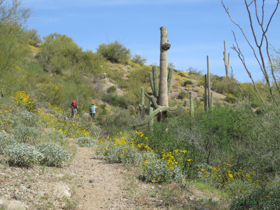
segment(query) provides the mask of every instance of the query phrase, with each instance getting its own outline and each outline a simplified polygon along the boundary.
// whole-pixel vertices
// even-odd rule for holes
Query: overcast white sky
[[[95,52],[98,45],[104,43],[108,44],[117,40],[130,49],[132,54],[138,54],[147,59],[147,64],[159,64],[160,27],[163,26],[167,27],[169,41],[172,47],[168,52],[168,61],[174,63],[175,69],[186,71],[190,66],[206,73],[206,56],[209,55],[210,61],[210,71],[214,74],[222,76],[225,75],[223,59],[223,41],[226,40],[227,46],[227,50],[231,55],[231,65],[234,70],[234,74],[237,79],[242,82],[249,82],[250,80],[237,55],[230,47],[234,44],[234,40],[231,29],[235,31],[240,47],[246,58],[246,62],[255,80],[262,79],[262,74],[252,53],[245,40],[239,30],[230,20],[221,4],[221,0],[22,0],[22,6],[31,8],[35,15],[28,20],[28,28],[35,28],[41,37],[48,35],[55,32],[69,36],[81,47],[85,50],[90,49]],[[250,40],[254,45],[247,12],[243,0],[224,0],[225,5],[229,8],[230,13],[235,21],[241,25]],[[270,42],[276,49],[280,49],[280,7],[276,12],[267,34]],[[265,0],[265,23],[267,23],[269,17],[273,11],[278,0]],[[261,16],[261,0],[256,0],[259,4],[258,9]],[[251,13],[255,19],[254,7]],[[257,30],[258,37],[260,40],[260,30]],[[254,24],[256,28],[259,26]]]

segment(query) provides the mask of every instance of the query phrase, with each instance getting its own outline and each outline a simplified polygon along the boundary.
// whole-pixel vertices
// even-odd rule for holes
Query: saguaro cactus
[[[208,84],[208,105],[211,110],[211,90],[210,77],[209,62],[209,57],[207,54],[207,69],[208,81],[207,86]]]
[[[224,52],[223,50],[224,59],[223,57],[225,68],[227,78],[229,75],[228,69],[230,65],[230,53],[228,53],[228,61],[227,59],[226,44],[225,39],[224,42]]]
[[[212,96],[211,89],[210,78],[209,61],[209,57],[207,54],[207,74],[205,74],[205,84],[204,88],[205,86],[204,101],[204,105],[205,111],[207,111],[212,108],[212,99],[211,94]]]
[[[174,111],[178,106],[172,107],[168,107],[168,95],[170,91],[173,69],[171,68],[167,73],[167,50],[172,46],[168,43],[167,36],[167,30],[164,26],[160,28],[161,32],[160,53],[160,78],[158,79],[157,67],[153,66],[152,70],[149,74],[150,83],[151,85],[152,93],[145,93],[146,97],[149,99],[150,103],[149,112],[149,116],[144,120],[136,125],[133,125],[133,127],[140,126],[148,123],[151,128],[152,120],[157,114],[158,118],[158,121],[163,121],[166,117],[168,111]],[[142,103],[142,93],[141,91],[141,105]],[[139,105],[140,108],[145,106]]]
[[[159,94],[158,103],[160,106],[164,106],[168,107],[168,92],[167,75],[167,52],[171,45],[168,43],[167,34],[167,29],[166,27],[162,27],[160,28],[161,32],[160,51],[160,75],[159,90]],[[160,113],[158,120],[159,121],[164,121],[166,117],[167,113],[165,110],[164,112]]]
[[[193,99],[193,92],[190,92],[190,113],[191,117],[194,117],[194,112]]]

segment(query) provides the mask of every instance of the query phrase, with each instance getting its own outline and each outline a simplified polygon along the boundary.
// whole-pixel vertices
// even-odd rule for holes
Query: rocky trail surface
[[[209,210],[207,208],[196,206],[201,204],[202,200],[209,197],[196,189],[188,188],[181,191],[179,186],[175,183],[157,185],[140,181],[137,177],[138,172],[122,164],[109,164],[101,157],[96,155],[96,150],[94,146],[90,148],[77,146],[71,138],[72,146],[76,148],[76,155],[70,163],[61,168],[40,166],[38,165],[28,168],[22,168],[13,166],[9,166],[5,157],[0,155],[0,210],[27,210],[46,209],[57,210],[61,209],[76,210],[96,210],[100,209],[117,210],[136,210],[149,209],[153,210],[162,209],[192,209]],[[173,196],[176,189],[181,192],[175,196]]]

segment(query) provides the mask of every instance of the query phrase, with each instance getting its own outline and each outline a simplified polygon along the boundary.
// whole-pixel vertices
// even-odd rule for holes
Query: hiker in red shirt
[[[75,120],[76,116],[78,107],[78,103],[77,105],[76,101],[73,101],[70,106],[72,115],[72,119],[73,117]]]

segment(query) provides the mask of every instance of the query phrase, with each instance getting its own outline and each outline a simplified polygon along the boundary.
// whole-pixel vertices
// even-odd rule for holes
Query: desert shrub
[[[114,86],[112,86],[107,89],[107,93],[112,93],[116,92],[116,87]]]
[[[27,111],[23,111],[19,112],[19,116],[21,123],[25,125],[26,126],[33,127],[37,125],[38,123],[39,121],[40,123],[40,118],[35,113],[25,110]]]
[[[113,63],[123,63],[123,64],[129,61],[130,57],[130,49],[127,49],[124,45],[120,43],[116,40],[117,41],[108,44],[102,43],[104,44],[99,45],[97,49],[97,53],[100,54],[109,61]]]
[[[104,145],[103,148],[103,154],[108,162],[126,163],[130,163],[135,164],[141,162],[141,161],[143,158],[141,154],[138,150],[130,148],[132,147],[128,145],[115,145],[117,146],[109,145]]]
[[[181,76],[181,77],[185,77],[187,76],[183,73],[181,72],[177,74]]]
[[[70,154],[60,146],[55,144],[56,143],[47,142],[49,143],[45,143],[39,144],[37,146],[38,149],[44,156],[45,157],[40,160],[41,164],[45,164],[48,166],[54,166],[59,167],[63,166],[64,163],[70,161],[72,155]]]
[[[151,160],[147,160],[143,162],[145,163],[143,167],[146,180],[154,183],[168,182],[175,181],[180,182],[183,180],[183,176],[179,168],[176,165],[174,169],[170,169],[163,159],[152,159]]]
[[[76,140],[78,145],[81,147],[91,147],[95,145],[97,143],[90,137],[81,137]]]
[[[16,143],[16,140],[11,136],[7,134],[0,133],[0,154],[3,154],[4,150],[6,147]]]
[[[213,76],[211,79],[212,86],[210,87],[215,91],[222,94],[225,93],[229,93],[235,95],[233,96],[238,96],[240,93],[240,91],[237,84],[239,82],[234,79],[235,78],[227,77],[221,77],[214,75]]]
[[[226,96],[226,98],[224,100],[229,103],[236,103],[238,100],[234,97]]]
[[[238,194],[240,195],[235,198],[237,199],[231,199],[235,201],[235,202],[231,201],[230,210],[241,210],[245,209],[260,210],[264,209],[273,210],[278,208],[280,200],[280,188],[278,187],[268,188],[270,187],[263,186],[263,187],[250,193],[251,194]]]
[[[131,60],[132,62],[138,64],[142,65],[145,64],[147,59],[141,57],[140,55],[136,54],[135,54]]]
[[[21,143],[25,143],[36,144],[37,140],[38,137],[41,136],[41,132],[37,129],[36,128],[23,125],[19,125],[14,128],[14,132],[13,132],[17,141]]]
[[[115,95],[104,95],[102,99],[104,101],[114,106],[118,106],[123,108],[127,108],[128,105],[126,99],[124,97]]]
[[[5,148],[4,150],[5,154],[9,157],[11,163],[20,166],[28,167],[31,166],[33,164],[39,163],[44,157],[44,156],[41,152],[37,151],[35,147],[24,143],[16,143]]]
[[[190,80],[186,80],[186,82],[185,80],[183,84],[184,86],[188,85],[192,85],[194,83]]]
[[[63,145],[63,144],[66,139],[66,134],[59,130],[55,129],[52,129],[54,130],[48,132],[47,134],[48,134],[49,139],[51,139],[51,141],[57,142]]]
[[[143,83],[148,83],[148,84],[150,83],[149,76],[149,72],[151,72],[152,68],[149,66],[143,66],[141,67],[136,68],[132,70],[131,70],[128,76],[129,76],[130,80],[132,80],[132,82],[136,82],[137,80],[137,83],[141,83],[139,84],[140,86],[142,82]]]
[[[183,99],[188,97],[188,93],[184,91],[181,91],[178,96],[179,99]]]
[[[196,75],[201,75],[202,73],[202,71],[201,70],[197,70],[196,68],[189,67],[187,71],[188,71],[190,76],[191,74]]]
[[[106,135],[111,135],[116,133],[120,131],[120,130],[124,130],[136,123],[136,119],[132,118],[128,110],[122,110],[120,111],[116,111],[116,114],[109,116],[105,121],[101,121],[101,119],[99,119],[99,125],[103,127],[103,133]]]

